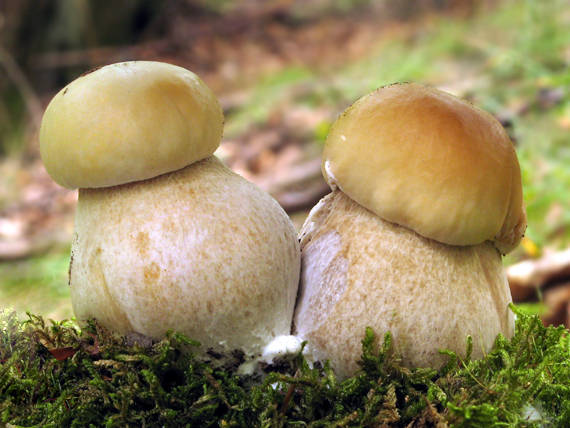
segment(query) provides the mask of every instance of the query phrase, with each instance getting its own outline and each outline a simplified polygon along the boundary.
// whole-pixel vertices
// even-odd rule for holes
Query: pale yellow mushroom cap
[[[384,219],[409,228],[423,236],[449,245],[473,245],[490,240],[504,254],[518,245],[526,226],[526,217],[523,205],[520,169],[513,145],[502,126],[493,116],[453,96],[438,90],[416,84],[398,84],[385,87],[361,98],[343,113],[333,125],[326,141],[323,157],[323,174],[333,189],[337,187],[352,199]]]
[[[94,188],[112,186],[147,179],[182,168],[212,154],[220,143],[223,127],[223,115],[220,105],[212,91],[193,73],[181,67],[159,62],[136,61],[109,65],[82,76],[69,84],[56,95],[47,107],[40,129],[40,152],[49,175],[60,185],[70,188]]]

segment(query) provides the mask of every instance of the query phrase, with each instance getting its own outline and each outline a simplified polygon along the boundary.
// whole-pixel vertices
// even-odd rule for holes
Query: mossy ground
[[[469,340],[465,357],[448,351],[448,363],[438,369],[409,369],[402,367],[392,349],[390,335],[386,335],[381,349],[375,349],[373,331],[367,331],[363,344],[361,370],[351,378],[340,382],[327,364],[310,367],[301,354],[266,368],[265,376],[239,377],[232,371],[197,360],[192,353],[199,344],[177,333],[169,333],[164,340],[145,347],[113,335],[93,322],[81,330],[71,322],[45,322],[42,318],[31,315],[24,323],[6,315],[0,322],[0,423],[9,426],[167,426],[275,427],[296,426],[316,427],[447,426],[551,426],[570,427],[570,334],[564,327],[544,327],[538,317],[525,314],[513,307],[517,315],[516,333],[510,341],[499,335],[492,351],[482,360],[472,361],[469,356],[471,344]]]

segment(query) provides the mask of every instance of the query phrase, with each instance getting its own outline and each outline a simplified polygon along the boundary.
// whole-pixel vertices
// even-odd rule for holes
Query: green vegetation
[[[5,302],[19,312],[23,312],[27,310],[43,314],[55,319],[62,319],[71,316],[69,288],[67,284],[67,275],[69,264],[69,247],[64,251],[60,251],[19,261],[0,263],[0,302]]]
[[[192,353],[199,344],[177,333],[169,333],[165,339],[144,348],[113,335],[93,322],[81,331],[71,322],[52,322],[46,326],[42,318],[30,315],[25,323],[5,315],[0,322],[0,423],[22,426],[171,426],[274,427],[297,426],[323,427],[434,426],[481,427],[506,426],[542,426],[565,427],[570,424],[570,334],[564,327],[544,327],[538,317],[527,315],[512,306],[517,316],[516,333],[510,341],[499,335],[493,348],[483,360],[470,360],[471,341],[468,339],[466,357],[447,351],[448,362],[437,370],[403,368],[393,351],[389,333],[379,349],[374,344],[374,334],[369,329],[363,342],[361,369],[355,376],[340,382],[326,363],[310,368],[301,354],[266,368],[266,376],[239,377],[229,368],[223,369],[197,360]]]

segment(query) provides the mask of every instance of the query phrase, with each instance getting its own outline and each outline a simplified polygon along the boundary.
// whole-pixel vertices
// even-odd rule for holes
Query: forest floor
[[[75,66],[117,62],[131,58],[168,61],[184,66],[198,73],[220,98],[226,115],[225,135],[217,154],[233,169],[271,193],[282,204],[299,228],[309,209],[328,191],[320,172],[320,152],[329,127],[339,113],[359,97],[379,87],[393,82],[412,81],[433,85],[467,99],[495,115],[503,123],[515,143],[520,161],[529,226],[522,246],[506,259],[506,264],[547,256],[570,245],[570,32],[570,9],[567,1],[555,0],[544,2],[503,1],[499,7],[424,15],[410,20],[384,19],[379,12],[355,11],[296,21],[283,17],[282,11],[274,10],[256,18],[230,15],[212,21],[190,22],[182,15],[163,39],[123,48],[104,48],[58,55],[47,53],[37,59],[39,69],[67,62]],[[57,319],[72,316],[66,275],[77,193],[57,187],[46,174],[37,155],[37,142],[32,131],[31,143],[23,156],[21,152],[10,154],[0,161],[0,301],[20,312],[30,311]],[[570,289],[570,277],[557,278],[557,284]],[[41,99],[45,105],[53,94],[44,94]],[[547,280],[532,287],[551,287]],[[524,297],[536,301],[536,291]]]

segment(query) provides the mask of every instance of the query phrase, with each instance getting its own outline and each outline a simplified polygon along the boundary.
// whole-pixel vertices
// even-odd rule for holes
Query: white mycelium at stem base
[[[223,126],[223,115],[216,97],[197,76],[181,67],[155,62],[131,62],[110,65],[78,78],[57,94],[46,110],[40,133],[41,154],[49,174],[60,184],[72,188],[80,187],[70,270],[70,282],[73,308],[80,322],[93,317],[109,329],[123,333],[135,332],[159,339],[169,329],[176,330],[202,342],[202,350],[230,351],[237,349],[251,355],[261,354],[264,346],[277,336],[289,334],[299,275],[299,247],[293,226],[285,212],[270,196],[228,169],[212,154],[219,144]]]
[[[295,332],[307,340],[315,359],[329,359],[342,378],[356,371],[364,329],[371,326],[379,339],[391,330],[396,348],[402,355],[404,364],[410,366],[436,366],[443,361],[437,350],[445,348],[461,353],[465,352],[467,335],[472,335],[475,358],[490,348],[497,334],[512,335],[514,319],[507,306],[511,298],[500,256],[517,246],[527,225],[522,199],[520,171],[513,146],[500,124],[490,115],[448,94],[415,84],[402,84],[383,88],[362,98],[343,113],[333,125],[326,141],[323,157],[323,174],[334,191],[313,209],[301,231],[302,277],[294,320]]]

